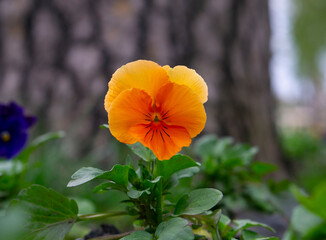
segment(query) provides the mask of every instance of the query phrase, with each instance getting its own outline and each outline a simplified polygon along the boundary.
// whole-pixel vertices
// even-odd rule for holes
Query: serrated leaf
[[[169,220],[160,224],[159,225],[156,230],[155,235],[156,239],[159,240],[173,240],[171,239],[180,240],[192,240],[194,239],[194,235],[189,225],[187,220],[180,218],[173,218]]]
[[[242,220],[236,220],[232,221],[236,224],[237,224],[237,227],[235,227],[235,232],[239,232],[239,231],[247,229],[251,227],[262,227],[269,230],[273,232],[275,232],[275,230],[269,226],[263,223],[256,222],[251,220],[244,219]]]
[[[175,209],[175,214],[178,215],[182,214],[187,215],[196,215],[211,209],[213,207],[222,199],[223,195],[221,192],[215,189],[210,188],[206,188],[204,189],[198,189],[191,192],[185,196],[182,197],[178,202]]]
[[[156,163],[156,167],[155,176],[161,176],[165,179],[167,179],[174,174],[184,169],[190,168],[193,167],[197,167],[200,165],[199,164],[189,157],[184,155],[178,154],[174,156],[169,160],[161,161],[157,161]]]
[[[90,167],[84,167],[80,169],[72,175],[71,179],[68,184],[67,187],[72,187],[77,186],[90,181],[96,178],[102,174],[104,173],[104,171],[96,168]]]
[[[145,231],[136,231],[125,237],[121,238],[121,240],[151,240],[153,239],[151,234]]]
[[[78,207],[75,201],[67,198],[51,189],[48,189],[39,185],[32,185],[32,186],[21,191],[18,196],[16,201],[10,207],[14,209],[20,209],[28,219],[26,222],[26,232],[24,236],[24,240],[62,240],[70,230],[74,222],[76,221],[78,212]]]
[[[131,150],[138,156],[142,159],[146,161],[152,161],[156,159],[156,158],[152,151],[148,148],[143,146],[140,142],[137,142],[137,143],[130,145],[128,145]]]

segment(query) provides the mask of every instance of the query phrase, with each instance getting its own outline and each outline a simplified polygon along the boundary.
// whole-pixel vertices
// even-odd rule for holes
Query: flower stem
[[[124,233],[111,235],[100,236],[98,237],[92,238],[89,240],[117,240],[122,238],[132,233],[133,232],[128,232]]]
[[[157,204],[156,208],[157,216],[157,224],[159,225],[162,221],[162,180],[160,180],[157,184]]]
[[[77,221],[77,222],[81,221],[94,220],[99,220],[111,217],[113,217],[127,215],[127,212],[123,211],[121,211],[119,212],[102,213],[96,214],[87,214],[78,216]]]

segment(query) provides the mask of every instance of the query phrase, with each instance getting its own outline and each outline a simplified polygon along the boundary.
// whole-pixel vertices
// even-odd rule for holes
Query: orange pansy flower
[[[151,61],[143,60],[139,60],[127,64],[119,68],[113,75],[109,83],[109,90],[106,95],[105,100],[105,108],[108,113],[109,123],[110,130],[113,136],[123,143],[132,144],[140,142],[145,146],[151,149],[159,160],[169,159],[181,150],[182,146],[189,146],[192,138],[199,134],[204,128],[206,120],[206,115],[203,103],[207,101],[207,87],[205,82],[195,71],[184,66],[177,66],[173,68],[166,66],[162,67]]]

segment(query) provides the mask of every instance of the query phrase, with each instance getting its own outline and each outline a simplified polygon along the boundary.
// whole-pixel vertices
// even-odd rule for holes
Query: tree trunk
[[[279,171],[275,174],[278,179],[287,176],[281,153],[275,126],[275,118],[274,114],[275,106],[271,88],[269,71],[270,51],[270,32],[268,2],[267,0],[225,0],[223,1],[218,1],[222,6],[215,18],[216,26],[216,33],[219,37],[218,44],[221,51],[217,58],[216,65],[218,70],[217,83],[216,117],[219,135],[232,135],[237,141],[246,142],[259,147],[258,159],[279,165]]]

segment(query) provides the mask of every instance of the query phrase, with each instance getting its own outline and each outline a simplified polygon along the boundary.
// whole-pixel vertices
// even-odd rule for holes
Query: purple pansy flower
[[[0,104],[0,158],[5,158],[9,159],[16,155],[25,145],[28,137],[28,128],[32,126],[36,122],[36,118],[31,116],[25,116],[23,108],[13,102],[7,104]]]

